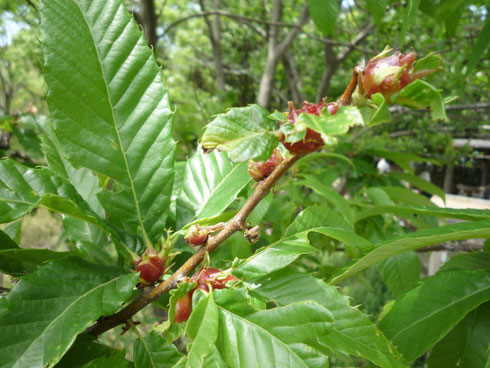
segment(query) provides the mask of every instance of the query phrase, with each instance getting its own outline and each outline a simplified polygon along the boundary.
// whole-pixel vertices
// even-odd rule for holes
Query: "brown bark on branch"
[[[125,323],[136,313],[150,303],[177,286],[178,283],[187,276],[201,263],[204,258],[206,253],[210,253],[214,250],[227,239],[236,232],[244,229],[246,219],[258,204],[270,191],[276,183],[296,161],[303,157],[299,155],[294,155],[286,158],[272,173],[269,177],[258,183],[254,191],[247,201],[231,221],[230,220],[221,231],[208,239],[204,246],[197,250],[172,276],[155,287],[151,288],[146,288],[139,297],[114,315],[100,318],[96,323],[85,331],[93,336],[97,336],[121,324]]]

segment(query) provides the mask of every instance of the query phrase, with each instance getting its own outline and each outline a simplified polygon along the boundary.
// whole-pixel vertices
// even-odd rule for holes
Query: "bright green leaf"
[[[319,342],[338,352],[363,357],[385,368],[406,367],[400,355],[389,341],[369,318],[356,308],[350,306],[348,297],[343,295],[334,287],[308,274],[301,274],[290,269],[285,269],[253,281],[252,285],[256,286],[253,291],[270,299],[280,306],[302,301],[315,301],[333,314],[334,320],[330,333],[320,338]]]
[[[402,25],[400,35],[400,48],[403,48],[405,41],[407,31],[411,26],[415,17],[418,8],[420,4],[421,0],[408,0],[405,13],[402,19]]]
[[[185,174],[182,185],[182,189],[177,200],[177,227],[180,228],[187,223],[198,219],[216,216],[220,214],[235,200],[238,194],[251,180],[245,163],[236,164],[230,163],[227,153],[213,152],[205,154],[199,150],[187,163]]]
[[[343,135],[347,133],[351,127],[365,124],[363,117],[360,111],[357,107],[349,106],[345,106],[340,108],[336,114],[332,115],[327,108],[322,109],[320,115],[306,113],[302,113],[296,118],[296,122],[294,126],[296,131],[305,131],[309,128],[320,133],[326,145],[335,143],[334,136]]]
[[[71,252],[59,252],[47,249],[40,249],[34,248],[30,249],[18,248],[12,248],[8,249],[0,249],[0,271],[4,273],[15,277],[19,277],[35,271],[40,266],[52,260],[62,258],[75,253]]]
[[[490,271],[490,253],[486,252],[473,251],[469,253],[457,254],[451,257],[447,262],[443,264],[439,271],[444,271],[457,269],[458,270],[462,270],[466,269],[473,270],[479,270]]]
[[[484,368],[489,356],[488,351],[490,344],[490,303],[487,302],[472,311],[441,340],[436,344],[430,353],[427,363],[429,368],[456,368],[460,367],[471,368]]]
[[[450,208],[428,207],[430,208],[423,207],[400,205],[377,205],[373,207],[367,207],[355,215],[355,223],[366,218],[387,213],[392,213],[397,215],[406,216],[414,214],[427,215],[444,218],[451,218],[472,221],[490,220],[490,210],[468,209],[456,209]]]
[[[293,343],[304,342],[310,339],[321,336],[326,335],[332,327],[333,317],[331,313],[324,307],[313,301],[301,301],[284,306],[267,310],[257,312],[246,317],[250,321],[266,329],[283,341],[287,343]]]
[[[445,200],[445,195],[443,190],[437,186],[423,179],[418,176],[403,172],[393,172],[388,175],[407,182],[413,186],[421,190],[431,194],[439,196],[441,199]]]
[[[0,354],[3,358],[0,367],[6,367],[43,366],[56,363],[70,347],[78,334],[82,332],[100,317],[109,315],[117,311],[122,303],[129,298],[138,280],[138,273],[127,273],[116,267],[91,264],[74,256],[54,261],[23,278],[8,294],[2,301],[3,312],[0,317]]]
[[[487,17],[485,23],[482,30],[481,30],[477,40],[474,45],[466,67],[466,75],[470,75],[470,74],[485,52],[487,52],[490,44],[490,18],[487,14]]]
[[[0,160],[0,223],[8,222],[16,219],[20,217],[38,206],[42,206],[50,210],[78,218],[93,224],[98,225],[99,221],[96,215],[90,209],[87,204],[80,196],[70,184],[55,176],[48,169],[32,169],[24,166],[12,160]]]
[[[415,251],[411,251],[399,254],[389,258],[384,261],[379,265],[378,269],[388,288],[394,297],[398,297],[414,287],[420,279],[421,269],[419,259]]]
[[[359,272],[392,256],[429,245],[448,241],[490,237],[490,222],[485,222],[480,222],[459,223],[433,228],[420,230],[413,233],[407,234],[395,239],[388,240],[377,245],[377,248],[368,253],[331,280],[330,283],[337,283],[350,277]]]
[[[213,297],[213,293],[210,293],[199,301],[193,310],[188,322],[187,323],[185,333],[188,335],[192,342],[187,358],[186,368],[201,368],[206,358],[212,351],[218,335],[218,307],[217,307]]]
[[[376,25],[379,29],[382,25],[382,19],[385,14],[387,5],[387,1],[385,0],[367,0],[366,2],[366,6],[368,10],[372,15]]]
[[[269,112],[259,105],[251,105],[247,107],[229,109],[228,113],[219,114],[212,122],[208,124],[201,140],[202,146],[206,149],[214,149],[229,152],[231,160],[236,161],[245,161],[249,159],[266,160],[272,153],[279,141],[278,137],[271,132],[277,129],[276,124],[269,116]]]
[[[180,359],[182,355],[173,344],[166,343],[162,335],[154,331],[153,331],[143,338],[139,338],[135,340],[133,350],[133,357],[135,368],[171,368]]]
[[[327,35],[332,32],[335,27],[335,25],[339,10],[339,5],[337,1],[333,0],[308,0],[309,12],[312,19],[318,29],[325,35]]]
[[[120,354],[122,352],[100,343],[93,336],[83,333],[78,336],[73,344],[60,361],[56,364],[56,368],[79,368],[84,367],[89,363],[98,359],[106,357],[110,357],[116,354]],[[112,365],[111,368],[115,368]]]
[[[405,86],[394,98],[394,103],[413,108],[417,108],[421,109],[430,107],[431,113],[432,120],[439,120],[448,121],[443,100],[440,91],[430,84],[422,80],[418,79]]]
[[[301,175],[303,179],[298,182],[298,184],[306,186],[312,189],[316,193],[323,198],[328,202],[333,205],[336,210],[341,214],[348,223],[352,223],[354,218],[352,210],[349,204],[338,192],[324,184],[319,177],[313,175],[303,174]]]
[[[132,217],[136,218],[146,241],[154,242],[161,235],[168,212],[172,187],[175,144],[172,138],[172,112],[169,105],[167,89],[162,80],[161,72],[149,47],[123,2],[118,0],[99,1],[83,0],[43,0],[40,7],[41,29],[43,37],[44,65],[45,76],[50,92],[48,99],[54,127],[64,153],[73,164],[91,169],[115,180],[125,188],[120,200],[125,201],[129,199],[133,209]],[[112,193],[116,198],[120,194]]]
[[[390,338],[407,360],[411,361],[417,358],[425,352],[431,349],[434,344],[447,334],[467,313],[483,302],[490,300],[490,274],[484,271],[468,270],[459,270],[450,272],[442,272],[432,277],[425,278],[418,287],[407,293],[400,299],[399,298],[380,322],[380,327],[388,338]]]

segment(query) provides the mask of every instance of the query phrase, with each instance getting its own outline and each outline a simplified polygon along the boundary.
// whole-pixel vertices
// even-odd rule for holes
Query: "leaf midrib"
[[[279,342],[286,347],[286,348],[290,353],[298,358],[298,360],[304,363],[304,360],[300,357],[291,349],[289,345],[284,342],[276,336],[271,333],[267,330],[256,324],[250,321],[245,318],[233,313],[221,306],[217,305],[218,309],[220,309],[226,313],[227,313],[233,317],[243,321],[248,324],[252,325],[253,326],[259,330],[263,331],[273,339]],[[307,365],[304,365],[305,368],[308,368]]]
[[[243,165],[239,164],[235,166],[220,180],[220,181],[218,185],[216,185],[210,193],[206,201],[204,201],[200,208],[195,212],[197,213],[193,219],[191,221],[195,221],[200,218],[199,217],[210,201],[218,190],[221,189],[223,183],[226,183],[228,178],[229,177],[233,174],[234,174],[235,170],[239,170],[242,166]],[[243,186],[247,185],[248,181],[247,183]],[[252,179],[250,178],[249,182]]]
[[[134,187],[134,182],[129,168],[129,164],[125,153],[114,114],[114,109],[110,95],[106,76],[103,68],[102,61],[99,51],[98,46],[96,42],[89,23],[80,5],[77,0],[73,0],[76,5],[79,9],[82,16],[86,24],[88,31],[93,42],[95,51],[97,56],[97,61],[99,64],[102,77],[104,82],[104,86],[106,90],[106,94],[108,102],[110,106],[112,121],[117,138],[121,154],[123,158],[126,169],[128,176],[137,214],[138,220],[140,224],[141,230],[147,246],[151,246],[151,243],[147,234],[142,217],[135,186]]]
[[[331,328],[333,330],[329,333],[335,332],[350,341],[352,345],[358,344],[362,346],[376,355],[376,353],[380,353],[388,359],[392,359],[399,362],[401,365],[405,364],[394,356],[390,356],[378,350],[374,347],[368,345],[363,342],[360,342],[359,339],[355,339],[348,335],[342,332],[347,329],[342,330],[336,327],[335,322],[341,319],[336,319],[333,311],[331,312],[334,318]],[[279,302],[276,298],[272,298],[268,296],[269,299],[273,301],[278,305],[284,305],[284,303]],[[353,319],[351,318],[341,318],[344,319]],[[364,327],[371,327],[369,326],[361,326]],[[353,309],[352,306],[348,308]],[[311,299],[307,300],[316,301]],[[322,305],[321,303],[318,304]],[[331,309],[326,308],[329,310]]]
[[[153,358],[151,352],[143,338],[140,335],[139,337],[139,342],[140,340],[143,345],[145,350],[146,351],[151,363],[152,368],[153,367],[156,367],[155,362],[154,364]]]
[[[69,311],[72,306],[77,303],[82,299],[89,295],[100,288],[104,287],[108,285],[113,282],[125,277],[126,275],[122,275],[97,286],[94,288],[89,290],[85,293],[81,295],[74,300],[43,329],[37,338],[34,339],[26,348],[24,352],[15,362],[18,363],[26,353],[28,353],[31,346],[36,343],[53,324],[57,321],[68,311]],[[52,359],[56,360],[55,357]]]
[[[393,335],[391,339],[393,340],[399,335],[403,332],[409,329],[418,324],[423,322],[434,315],[443,311],[450,308],[456,304],[457,304],[480,293],[487,291],[485,290],[490,290],[490,286],[487,287],[482,289],[478,289],[476,292],[469,294],[465,295],[464,297],[443,306],[443,307],[436,310],[427,315],[423,318],[411,323],[406,327],[402,329],[398,330],[398,332],[394,335]]]

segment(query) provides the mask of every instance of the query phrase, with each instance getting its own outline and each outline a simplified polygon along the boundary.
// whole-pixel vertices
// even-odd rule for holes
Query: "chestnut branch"
[[[214,250],[236,232],[244,229],[246,220],[249,215],[258,204],[270,191],[277,182],[297,160],[298,161],[303,155],[293,155],[289,156],[276,167],[269,177],[258,183],[254,191],[243,206],[234,217],[234,218],[227,223],[219,233],[209,237],[205,244],[198,250],[169,278],[154,287],[145,288],[142,294],[136,299],[124,308],[113,315],[105,317],[101,317],[97,322],[86,330],[86,332],[96,337],[105,332],[113,328],[130,320],[133,315],[150,303],[177,286],[178,282],[186,277],[201,263],[204,258],[206,253],[210,253]]]

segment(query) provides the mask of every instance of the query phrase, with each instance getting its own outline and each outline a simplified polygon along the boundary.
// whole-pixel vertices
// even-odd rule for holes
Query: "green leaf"
[[[395,298],[396,298],[402,295],[407,291],[412,289],[420,279],[420,275],[421,271],[419,259],[415,251],[408,252],[396,255],[387,259],[380,264],[378,269],[384,281]]]
[[[408,173],[402,172],[393,172],[388,175],[407,182],[413,186],[421,190],[434,195],[438,196],[445,201],[445,195],[443,190],[437,186],[419,177]]]
[[[219,114],[212,122],[208,124],[201,140],[202,146],[206,149],[214,149],[229,152],[231,161],[245,161],[249,159],[264,160],[270,157],[279,140],[276,134],[271,133],[277,129],[276,124],[270,117],[268,111],[262,107],[254,104],[247,107],[236,108],[232,108],[227,112],[223,114]]]
[[[170,210],[170,214],[167,223],[167,228],[174,228],[175,230],[177,218],[177,202],[179,194],[182,190],[185,172],[187,164],[187,161],[178,161],[180,162],[175,162],[174,167],[174,180],[171,198]]]
[[[416,206],[433,207],[437,206],[433,203],[426,197],[411,190],[404,187],[387,186],[377,187],[382,190],[389,195],[390,198],[394,201]]]
[[[363,357],[382,367],[390,368],[397,367],[406,367],[401,357],[389,341],[369,318],[357,309],[350,306],[348,297],[343,295],[334,287],[308,274],[302,274],[290,269],[285,269],[253,281],[253,285],[259,285],[252,290],[256,293],[272,300],[278,305],[282,306],[301,301],[314,301],[333,313],[334,321],[330,333],[318,339],[320,343],[338,352]]]
[[[483,222],[458,223],[434,228],[420,230],[397,238],[388,240],[377,245],[377,248],[368,253],[331,280],[330,283],[335,284],[344,280],[363,270],[392,256],[429,245],[448,241],[490,237],[490,222],[481,221]]]
[[[406,86],[398,93],[394,99],[394,103],[413,108],[417,108],[421,109],[430,107],[431,113],[432,120],[439,120],[448,121],[443,100],[440,91],[430,84],[420,79],[417,79]]]
[[[65,234],[68,239],[75,243],[78,241],[90,242],[98,245],[101,249],[105,247],[107,243],[107,234],[106,234],[98,228],[88,223],[72,217],[65,217],[62,219],[62,223],[65,230]]]
[[[80,196],[71,185],[65,182],[60,178],[52,175],[47,169],[32,169],[24,166],[12,160],[0,160],[0,223],[9,222],[18,218],[27,213],[36,207],[41,206],[50,210],[61,213],[81,219],[90,223],[98,225],[98,221],[97,217],[90,209],[87,204]]]
[[[0,231],[0,250],[16,249],[20,249],[18,245],[11,239],[8,234],[1,230]]]
[[[91,361],[87,364],[82,367],[85,368],[108,368],[106,367],[115,368],[125,368],[134,367],[131,362],[130,362],[125,359],[125,351],[117,351],[113,354],[108,356],[101,357]]]
[[[333,315],[324,307],[313,301],[301,301],[284,306],[267,310],[257,312],[250,315],[246,316],[247,320],[266,329],[281,340],[289,344],[294,343],[303,342],[316,337],[326,335],[332,327]]]
[[[470,313],[458,324],[441,340],[435,345],[430,354],[427,362],[428,368],[455,368],[459,367],[476,368],[484,368],[489,356],[487,350],[490,345],[490,314],[490,303],[484,303]]]
[[[360,109],[363,119],[368,126],[375,126],[392,120],[390,111],[384,97],[381,93],[377,93],[372,95],[368,106],[362,107]]]
[[[22,229],[22,219],[16,221],[11,223],[3,229],[4,233],[8,235],[14,242],[19,243],[21,239]],[[2,248],[1,244],[1,240],[0,243],[0,249]]]
[[[431,52],[424,57],[417,60],[414,66],[413,71],[414,73],[422,71],[427,70],[437,69],[442,63],[442,59],[440,55]]]
[[[414,154],[408,153],[388,151],[378,150],[369,151],[378,156],[383,157],[386,159],[394,162],[404,170],[413,174],[414,173],[413,169],[410,164],[412,162],[419,163],[423,163],[425,162],[440,166],[441,165],[437,160],[429,158],[425,158]]]
[[[315,25],[325,36],[331,33],[334,29],[337,18],[339,11],[339,4],[334,0],[308,0],[308,6],[310,15]]]
[[[98,177],[92,173],[89,169],[83,168],[76,169],[64,156],[60,143],[50,123],[47,119],[39,119],[38,124],[43,133],[42,140],[45,157],[51,171],[62,178],[70,182],[84,200],[88,203],[92,210],[100,216],[104,217],[105,213],[96,195],[101,191]]]
[[[466,69],[466,75],[470,75],[472,71],[476,65],[482,57],[487,50],[488,52],[488,47],[490,44],[490,17],[487,16],[485,23],[472,49]]]
[[[296,344],[289,344],[290,348],[302,359],[309,368],[322,368],[329,367],[329,361],[328,356],[324,355],[317,350],[305,344],[300,343]]]
[[[343,217],[348,223],[353,223],[354,216],[349,204],[338,192],[324,184],[319,177],[312,175],[305,174],[301,174],[302,179],[297,184],[306,186],[312,189],[316,193],[334,206],[334,207]]]
[[[403,21],[400,34],[400,49],[402,49],[404,45],[407,31],[411,26],[415,17],[418,8],[420,4],[421,0],[408,0],[408,3],[406,7],[406,11],[403,17]]]
[[[295,131],[305,131],[309,128],[321,134],[323,140],[327,145],[335,143],[335,139],[334,136],[345,135],[351,127],[364,124],[363,116],[358,108],[353,106],[345,106],[340,108],[336,114],[332,115],[327,108],[322,109],[320,115],[306,113],[302,113],[296,118],[296,122],[294,126]],[[295,143],[293,140],[291,143]]]
[[[78,336],[73,344],[60,361],[56,364],[55,368],[79,368],[84,367],[89,363],[97,359],[108,357],[121,353],[121,351],[112,348],[106,345],[101,344],[93,336],[83,333]]]
[[[352,225],[345,221],[341,215],[336,211],[326,206],[316,205],[308,207],[298,214],[286,231],[285,236],[289,236],[316,228],[328,227],[331,228],[337,228],[349,230],[353,230]]]
[[[208,355],[212,352],[213,348],[218,336],[218,320],[219,316],[218,309],[213,297],[213,293],[209,293],[206,297],[202,298],[197,304],[193,310],[186,327],[185,333],[188,335],[192,342],[187,358],[186,367],[190,368],[194,367],[198,368],[203,366],[203,363]]]
[[[239,193],[251,180],[247,170],[246,163],[234,164],[230,162],[226,153],[212,152],[208,154],[203,154],[199,148],[196,153],[187,163],[184,179],[182,185],[182,189],[177,200],[177,228],[180,228],[187,223],[198,219],[216,216],[220,214],[234,201]]]
[[[129,199],[146,242],[154,242],[162,233],[170,202],[172,187],[175,144],[172,138],[172,112],[169,105],[167,88],[162,81],[161,71],[156,64],[153,53],[148,47],[144,38],[122,1],[116,0],[103,1],[79,0],[41,0],[40,11],[45,76],[50,92],[48,98],[53,124],[64,153],[73,164],[91,169],[115,180],[126,188],[121,200]]]
[[[234,271],[237,276],[247,279],[256,278],[283,268],[293,262],[302,255],[312,253],[318,249],[310,245],[308,238],[309,232],[315,232],[345,243],[347,252],[351,256],[358,256],[367,251],[372,249],[373,245],[367,240],[358,236],[354,233],[352,228],[336,211],[324,206],[310,206],[299,214],[291,225],[287,229],[284,238],[266,247],[259,250],[253,255],[240,264]]]
[[[407,293],[402,298],[398,299],[380,322],[380,327],[388,338],[390,338],[407,360],[412,361],[434,346],[434,344],[447,334],[466,314],[480,304],[490,299],[490,274],[486,272],[473,270],[459,270],[461,271],[442,272],[432,277],[425,278],[418,287]]]
[[[366,6],[368,10],[372,15],[377,28],[381,28],[382,24],[382,19],[385,14],[386,9],[387,5],[387,1],[385,0],[367,0],[366,2]]]
[[[432,207],[428,208],[424,207],[410,206],[403,205],[387,206],[376,205],[375,207],[367,207],[355,215],[355,223],[369,217],[387,213],[392,213],[398,215],[405,216],[414,214],[423,215],[427,215],[444,218],[452,218],[470,221],[490,220],[490,210],[466,209],[441,208],[437,207]]]
[[[310,245],[307,236],[307,232],[296,234],[280,240],[258,251],[246,260],[237,268],[232,272],[240,278],[249,279],[259,277],[285,267],[304,254],[309,254],[318,250]]]
[[[443,264],[439,271],[455,270],[461,270],[468,269],[490,271],[490,253],[486,252],[475,251],[470,253],[458,254],[451,257],[447,262]]]
[[[30,249],[18,248],[11,248],[9,249],[0,249],[0,271],[4,273],[15,277],[19,277],[35,271],[40,266],[50,261],[75,254],[72,252],[59,252],[46,249],[38,249],[34,248]]]
[[[450,15],[459,8],[464,2],[464,0],[446,0],[440,4],[437,8],[436,14],[435,15],[437,18],[445,20],[446,18],[452,16]]]
[[[43,155],[41,149],[41,143],[37,129],[36,125],[33,122],[33,117],[29,115],[24,115],[19,118],[16,123],[11,125],[11,130],[17,141],[22,147],[23,152],[27,153],[28,156],[37,160],[42,159]]]
[[[153,331],[143,338],[139,338],[135,340],[133,350],[133,357],[135,368],[172,368],[182,356],[182,355],[173,344],[166,343],[162,335],[154,331]]]
[[[92,264],[75,257],[70,257],[54,261],[39,269],[34,273],[27,275],[1,300],[3,312],[0,317],[0,354],[3,358],[1,367],[13,367],[34,366],[44,366],[57,363],[75,340],[76,336],[83,331],[100,317],[112,314],[129,298],[138,280],[138,273],[127,274],[119,268]]]
[[[311,161],[321,159],[338,159],[342,160],[355,168],[355,166],[351,159],[350,159],[346,156],[338,153],[332,152],[314,152],[302,157],[298,162],[298,165],[303,164],[305,164]]]
[[[218,304],[220,329],[216,346],[224,362],[231,367],[248,367],[271,366],[292,367],[296,368],[309,366],[304,359],[309,358],[305,353],[304,349],[298,349],[298,346],[290,345],[290,342],[312,338],[327,332],[331,319],[330,312],[313,302],[297,303],[293,305],[255,313],[244,316],[232,309],[227,305],[221,305],[217,297],[216,302]],[[223,294],[232,290],[219,290]]]

